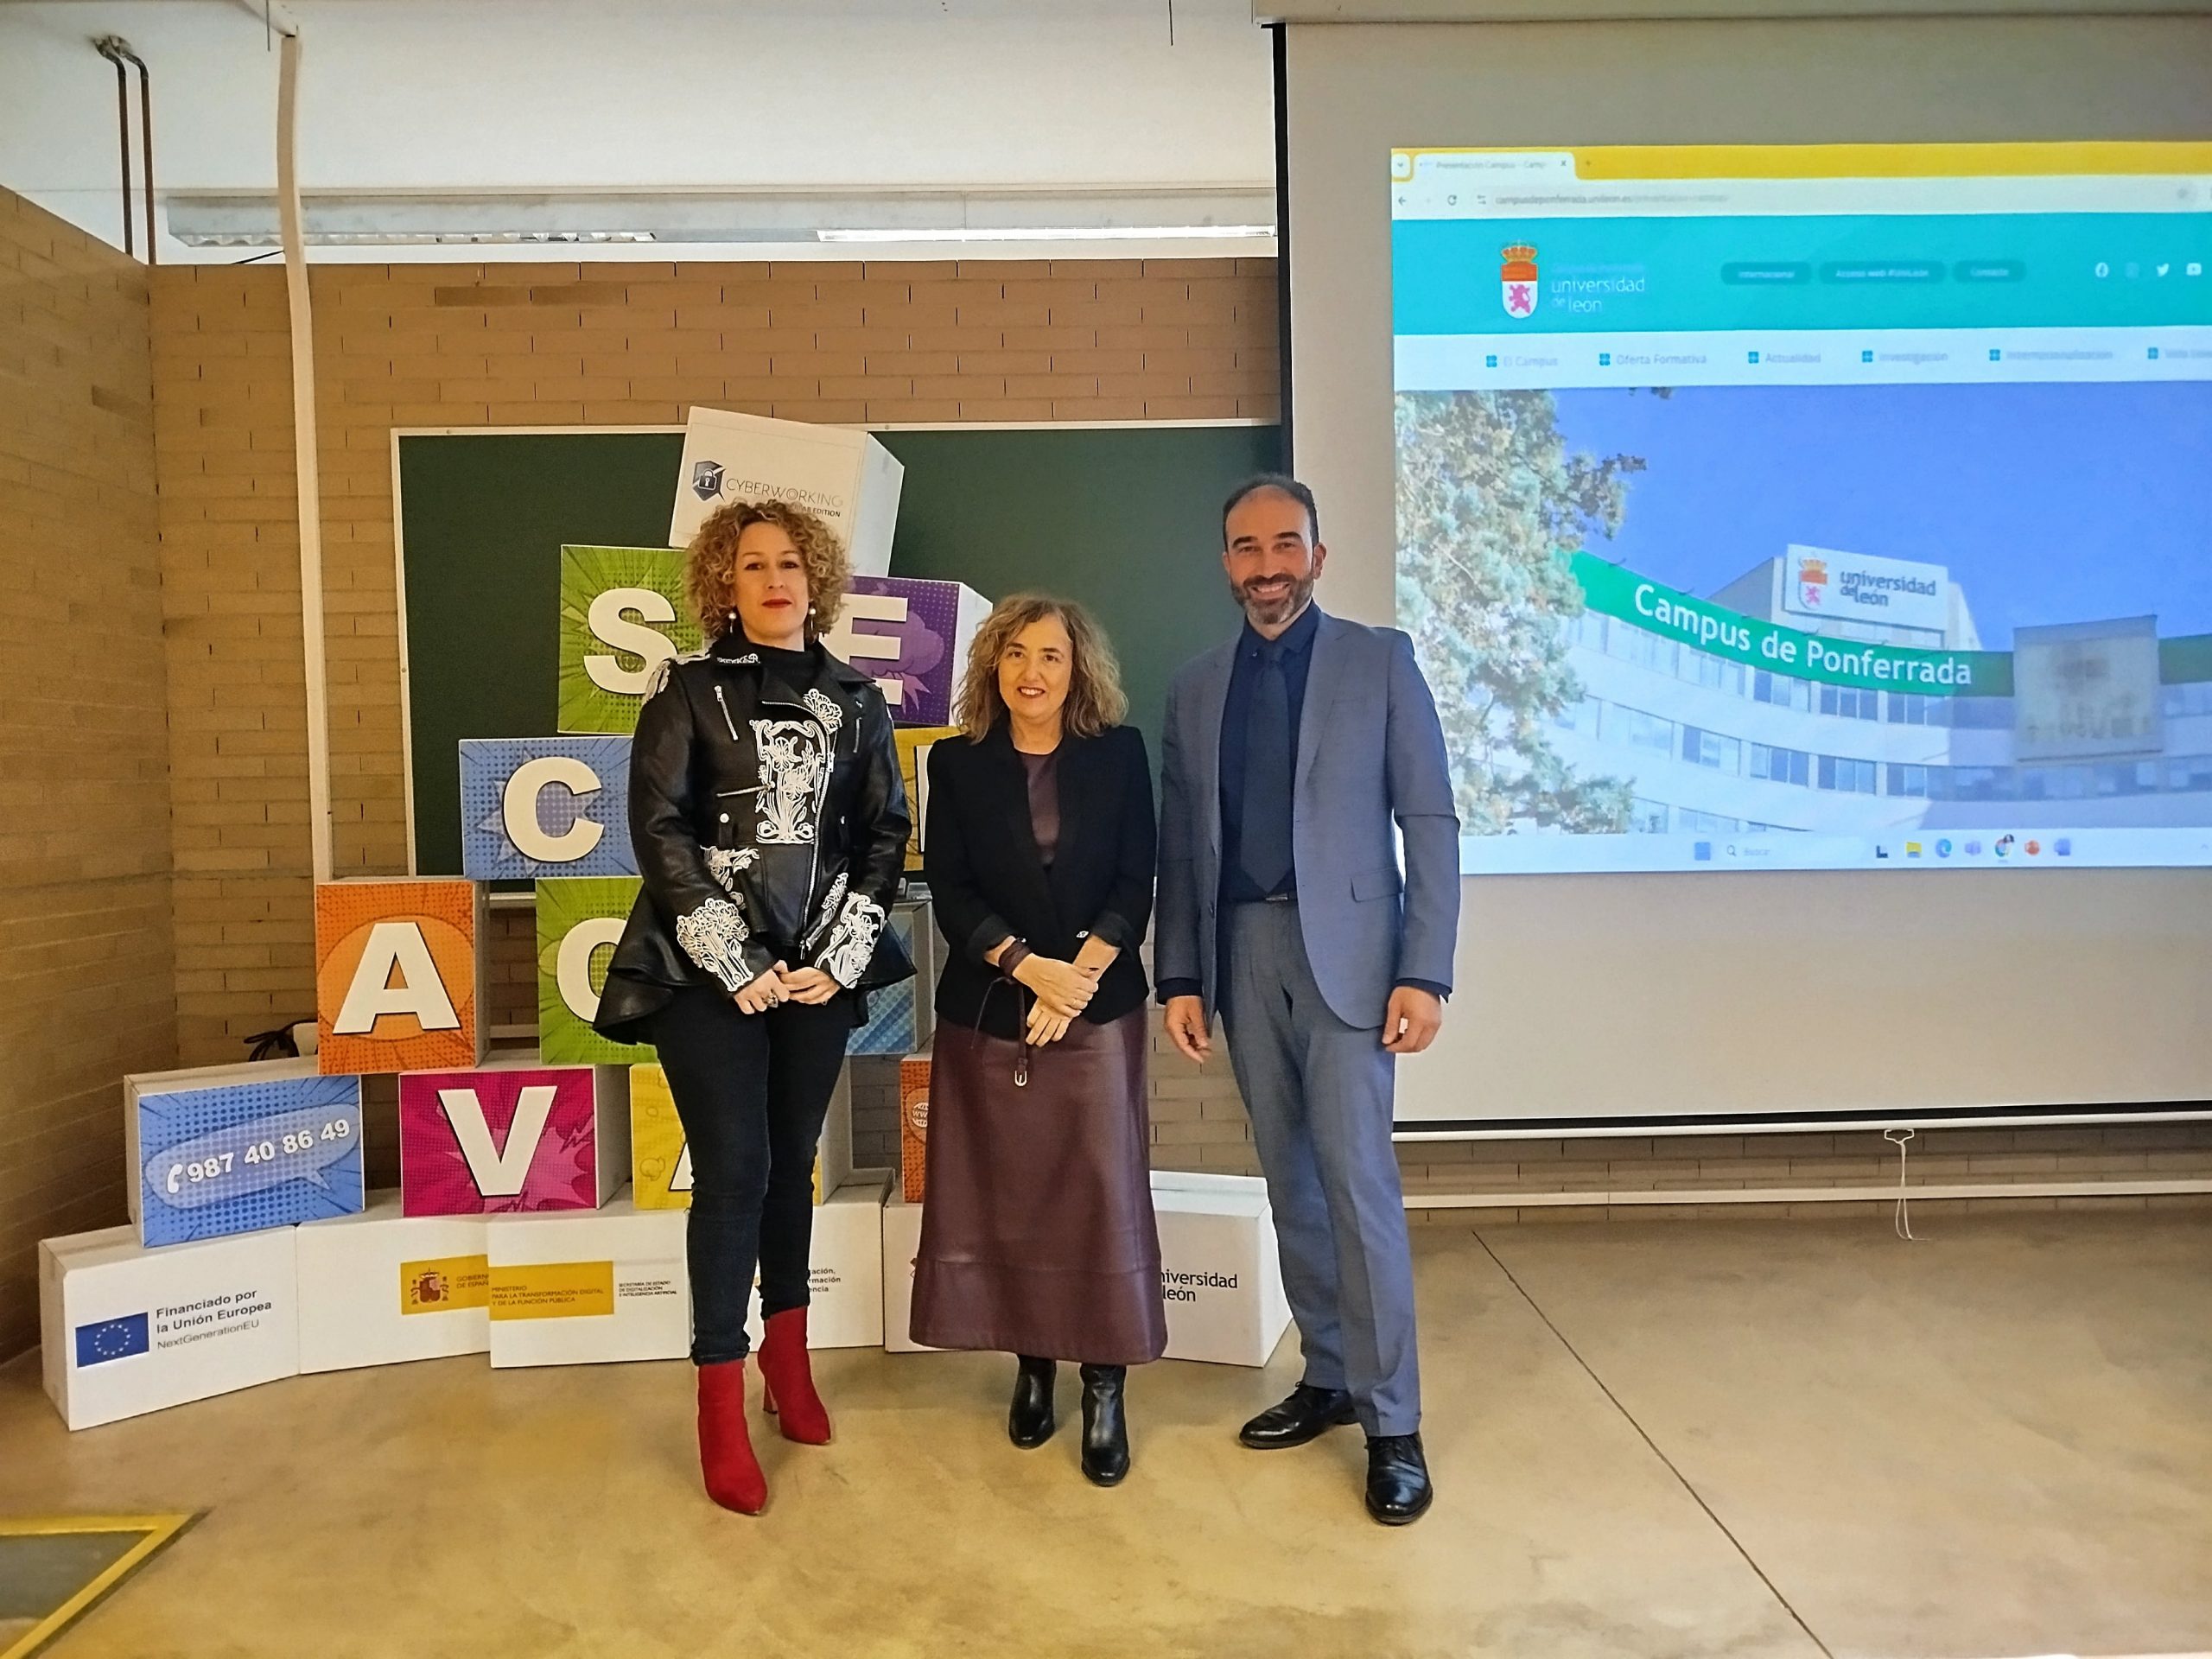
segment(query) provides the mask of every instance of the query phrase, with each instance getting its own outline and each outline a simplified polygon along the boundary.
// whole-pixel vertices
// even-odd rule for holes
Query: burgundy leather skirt
[[[1150,1191],[1146,1080],[1147,1012],[1141,1007],[1104,1026],[1077,1020],[1060,1042],[1028,1052],[1027,1085],[1016,1084],[1020,1045],[944,1021],[934,1033],[925,1209],[910,1327],[915,1340],[933,1347],[1003,1351],[1096,1364],[1138,1364],[1159,1357],[1166,1344],[1158,1239]]]

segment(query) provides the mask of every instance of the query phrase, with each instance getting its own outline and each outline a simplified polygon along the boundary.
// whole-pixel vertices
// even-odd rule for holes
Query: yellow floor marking
[[[0,1659],[28,1659],[171,1541],[198,1517],[190,1514],[113,1516],[80,1516],[27,1519],[0,1518],[0,1536],[45,1536],[91,1533],[142,1533],[139,1541],[49,1614],[0,1651]]]

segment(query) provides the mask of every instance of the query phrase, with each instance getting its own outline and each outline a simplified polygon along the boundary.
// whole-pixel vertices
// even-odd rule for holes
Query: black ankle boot
[[[1040,1446],[1052,1436],[1056,1428],[1054,1391],[1057,1368],[1054,1360],[1020,1355],[1009,1417],[1009,1436],[1014,1445],[1026,1449]]]
[[[1080,1371],[1084,1389],[1082,1407],[1084,1427],[1082,1465],[1084,1475],[1094,1484],[1103,1486],[1116,1485],[1126,1475],[1131,1464],[1124,1405],[1125,1367],[1083,1365]]]

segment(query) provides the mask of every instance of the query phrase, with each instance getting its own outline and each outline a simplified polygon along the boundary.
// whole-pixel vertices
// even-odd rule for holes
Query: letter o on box
[[[483,887],[470,880],[363,880],[321,884],[315,892],[318,1065],[324,1075],[389,1073],[429,1068],[474,1065],[485,1051],[480,1014],[485,929]]]
[[[539,1047],[546,1064],[626,1064],[654,1060],[650,1046],[615,1044],[593,1029],[607,964],[639,893],[640,882],[634,877],[541,879],[536,885]]]
[[[460,748],[463,874],[474,880],[631,874],[636,868],[627,829],[627,789],[631,741],[625,735],[462,740]]]

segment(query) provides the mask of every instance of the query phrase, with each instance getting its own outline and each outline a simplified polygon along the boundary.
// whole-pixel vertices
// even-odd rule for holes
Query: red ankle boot
[[[744,1360],[740,1359],[697,1366],[698,1434],[702,1475],[707,1492],[718,1505],[745,1515],[760,1515],[768,1497],[765,1477],[751,1446],[745,1409]]]
[[[778,1417],[782,1433],[787,1440],[810,1445],[828,1444],[833,1437],[830,1417],[811,1379],[807,1343],[807,1310],[803,1306],[769,1316],[758,1357],[764,1383],[766,1409]]]

